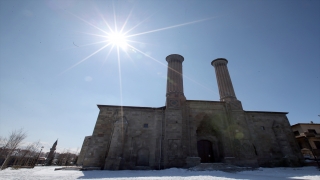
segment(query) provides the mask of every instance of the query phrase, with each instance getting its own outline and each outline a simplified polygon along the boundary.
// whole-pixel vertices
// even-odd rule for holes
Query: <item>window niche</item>
[[[308,132],[311,133],[315,134],[316,136],[317,133],[315,129],[308,129]]]

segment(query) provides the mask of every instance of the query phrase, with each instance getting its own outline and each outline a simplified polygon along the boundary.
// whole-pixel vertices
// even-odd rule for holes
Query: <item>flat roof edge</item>
[[[288,112],[280,112],[266,111],[248,111],[244,110],[244,112],[253,113],[268,113],[281,114],[288,114]]]
[[[297,123],[293,125],[290,126],[304,125],[320,125],[320,123]]]
[[[188,101],[191,102],[209,102],[222,103],[226,103],[222,101],[215,101],[201,100],[186,100],[188,103]]]
[[[147,107],[133,106],[126,106],[112,105],[104,105],[98,104],[96,105],[100,108],[101,107],[117,107],[122,108],[120,107],[125,108],[130,108],[145,109],[165,109],[166,107],[167,106],[159,107]]]

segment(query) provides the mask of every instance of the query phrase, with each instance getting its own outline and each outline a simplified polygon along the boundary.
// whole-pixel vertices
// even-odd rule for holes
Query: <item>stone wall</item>
[[[86,136],[84,139],[81,149],[81,150],[78,157],[77,164],[78,166],[82,166],[83,164],[84,159],[86,155],[89,145],[89,141],[90,143],[91,136]]]
[[[87,149],[86,157],[83,162],[83,166],[90,167],[100,167],[104,169],[134,169],[148,167],[156,168],[159,167],[160,159],[161,135],[162,121],[164,113],[163,108],[124,107],[116,106],[109,106],[99,105],[100,112],[97,120],[91,140]]]
[[[189,145],[191,149],[191,156],[198,156],[197,143],[200,140],[207,140],[214,144],[216,152],[215,162],[220,162],[222,161],[230,143],[224,139],[229,136],[227,130],[228,124],[225,109],[225,103],[217,101],[187,101],[190,108],[190,112],[189,116],[191,116],[190,125],[190,130],[191,140]]]
[[[253,139],[252,143],[255,149],[255,152],[258,157],[258,161],[260,166],[264,167],[287,166],[298,166],[302,164],[303,160],[297,144],[295,141],[291,128],[285,113],[269,112],[262,112],[246,111],[245,113]]]
[[[188,101],[194,120],[194,128],[196,131],[193,135],[193,144],[197,144],[197,141],[202,140],[208,140],[213,144],[214,158],[214,162],[222,162],[229,163],[241,166],[251,166],[253,167],[258,166],[257,159],[251,144],[251,136],[244,113],[242,106],[240,101],[223,102],[211,101]],[[197,152],[196,148],[193,149]]]
[[[212,144],[213,156],[214,162],[223,162],[241,166],[265,166],[269,167],[278,166],[297,166],[301,165],[302,157],[295,140],[285,113],[269,112],[243,111],[241,106],[241,102],[237,102],[240,106],[233,106],[230,102],[208,101],[192,101],[188,100],[180,109],[151,108],[139,107],[127,107],[99,105],[100,112],[92,136],[87,136],[84,141],[79,157],[78,164],[87,167],[99,167],[102,169],[110,169],[114,170],[123,169],[156,169],[172,167],[189,167],[200,163],[197,146],[198,141],[208,141]]]

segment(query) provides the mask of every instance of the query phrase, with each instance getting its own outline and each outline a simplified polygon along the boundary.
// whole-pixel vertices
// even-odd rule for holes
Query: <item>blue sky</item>
[[[210,64],[212,60],[222,57],[229,60],[228,67],[237,97],[242,103],[245,110],[289,112],[288,117],[291,124],[312,122],[320,123],[320,26],[320,1],[298,1],[294,0],[270,1],[223,1],[205,0],[201,1],[175,0],[148,1],[144,0],[110,1],[43,1],[0,1],[0,136],[7,136],[11,130],[22,128],[28,132],[27,142],[41,140],[48,149],[59,137],[58,150],[81,148],[84,136],[91,135],[99,112],[96,104],[154,107],[164,106],[165,100],[167,65],[165,57],[170,54],[179,54],[183,56],[184,92],[187,99],[219,101],[218,89],[214,69]],[[132,48],[118,51],[108,46],[102,49],[106,44],[105,32],[110,32],[106,23],[115,30],[115,21],[119,31],[124,25],[123,32],[130,30],[127,35],[140,34],[127,39]]]

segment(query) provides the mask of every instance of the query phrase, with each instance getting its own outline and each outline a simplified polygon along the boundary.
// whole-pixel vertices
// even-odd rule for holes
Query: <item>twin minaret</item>
[[[183,104],[186,99],[184,95],[183,88],[183,80],[182,67],[182,63],[184,60],[183,56],[177,54],[173,54],[166,57],[166,61],[168,62],[168,72],[167,81],[166,102],[166,106],[169,108],[178,108]]]
[[[168,62],[168,70],[167,89],[167,96],[173,93],[178,93],[182,95],[183,95],[183,86],[182,67],[182,63],[184,60],[184,59],[181,55],[175,54],[173,54],[166,57],[166,61]]]
[[[228,70],[227,65],[228,61],[226,59],[222,58],[219,58],[212,61],[211,64],[215,69],[216,77],[218,85],[220,97],[220,101],[232,101],[237,100],[236,97],[232,83]]]
[[[168,63],[167,89],[166,93],[167,101],[166,103],[167,107],[176,107],[180,106],[181,100],[185,100],[183,89],[183,84],[182,63],[184,60],[183,56],[177,54],[173,54],[166,57],[166,60]],[[223,58],[219,58],[212,61],[211,64],[215,69],[216,77],[218,85],[220,97],[220,101],[224,101],[228,102],[237,100],[232,83],[228,70],[227,65],[228,61]],[[174,100],[172,99],[180,99],[180,101]]]
[[[188,128],[192,122],[189,121],[189,107],[185,105],[186,100],[183,89],[183,82],[182,63],[184,60],[183,56],[177,54],[173,54],[166,57],[168,64],[167,88],[166,95],[166,102],[165,119],[163,123],[165,130],[163,131],[162,158],[163,156],[162,164],[164,168],[177,167],[183,167],[185,162],[189,163],[195,161],[196,153],[187,148],[190,143],[190,131]],[[224,101],[227,102],[230,109],[241,109],[241,105],[240,101],[237,101],[227,67],[227,60],[220,58],[215,60],[211,63],[215,68],[218,84],[220,95],[220,101]]]

